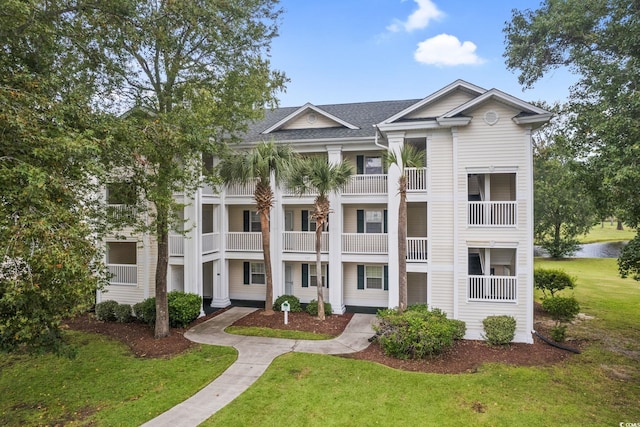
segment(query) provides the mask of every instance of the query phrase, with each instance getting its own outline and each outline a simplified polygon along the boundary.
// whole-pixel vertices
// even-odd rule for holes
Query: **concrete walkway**
[[[255,308],[235,307],[189,330],[184,336],[195,342],[212,345],[231,346],[238,350],[238,359],[216,379],[193,396],[148,422],[143,426],[197,426],[233,400],[248,388],[263,374],[274,359],[278,356],[291,351],[324,354],[342,354],[360,351],[366,348],[369,344],[368,340],[374,333],[372,326],[375,315],[355,313],[342,335],[331,340],[301,340],[270,338],[225,334],[224,329],[239,319],[256,310]]]

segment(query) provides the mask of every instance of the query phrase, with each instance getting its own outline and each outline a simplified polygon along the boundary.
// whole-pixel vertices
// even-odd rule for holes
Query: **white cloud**
[[[398,32],[402,30],[409,32],[414,30],[426,28],[432,20],[436,20],[442,18],[444,15],[431,0],[413,0],[418,4],[418,9],[411,14],[404,22],[397,19],[391,24],[386,29],[392,32]]]
[[[434,37],[418,43],[418,47],[414,55],[415,60],[422,63],[440,66],[452,66],[459,65],[480,64],[486,61],[475,54],[476,46],[473,42],[467,41],[461,43],[456,36],[445,34],[441,34]]]

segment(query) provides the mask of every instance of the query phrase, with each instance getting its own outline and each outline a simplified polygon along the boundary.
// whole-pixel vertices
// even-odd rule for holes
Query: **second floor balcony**
[[[471,226],[517,226],[517,221],[518,203],[515,201],[470,201],[468,204],[468,225]]]

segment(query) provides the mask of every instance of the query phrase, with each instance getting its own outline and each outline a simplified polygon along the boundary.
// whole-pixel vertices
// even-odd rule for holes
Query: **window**
[[[261,230],[260,216],[258,212],[254,211],[251,211],[250,222],[250,231],[255,232],[260,232]]]
[[[263,263],[251,263],[251,284],[265,284],[266,280],[265,267]]]
[[[317,272],[316,265],[314,264],[310,264],[309,267],[309,282],[310,286],[317,286],[317,275],[316,270]],[[322,286],[325,287],[326,285],[326,265],[322,265]]]
[[[260,216],[257,211],[243,210],[243,232],[261,232]]]
[[[137,262],[137,249],[136,242],[107,242],[107,264],[135,265]]]
[[[364,174],[383,174],[382,159],[380,156],[365,156],[364,163],[365,167]]]
[[[108,183],[106,188],[107,192],[107,204],[114,205],[136,205],[137,197],[135,185],[129,181],[121,181],[119,182]]]
[[[313,211],[305,210],[301,211],[302,218],[301,231],[310,231],[315,232],[317,224],[315,220],[312,216]],[[328,217],[327,221],[324,223],[322,232],[328,231]]]
[[[376,289],[380,290],[383,289],[383,266],[365,266],[365,289]]]
[[[365,211],[365,233],[383,233],[383,211]]]

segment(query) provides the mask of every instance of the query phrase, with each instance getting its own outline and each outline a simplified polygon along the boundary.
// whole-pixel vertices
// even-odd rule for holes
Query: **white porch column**
[[[398,307],[399,303],[399,262],[398,239],[398,224],[399,222],[398,211],[400,203],[400,197],[398,193],[399,178],[401,174],[401,170],[396,164],[389,166],[388,175],[388,190],[387,217],[388,249],[388,308]],[[404,132],[394,132],[387,135],[389,146],[389,150],[395,153],[398,158],[400,157],[400,151],[404,143]]]
[[[201,247],[202,219],[200,191],[199,188],[193,197],[184,208],[185,226],[191,230],[186,234],[184,241],[184,254],[183,258],[184,282],[184,292],[198,294],[201,298],[203,294],[202,283],[202,258]],[[204,311],[201,307],[201,315],[204,315]]]
[[[342,198],[340,193],[331,193],[329,196],[330,205],[333,212],[330,214],[329,227],[329,262],[328,266],[329,286],[329,301],[332,307],[333,313],[342,314],[345,312],[344,297],[343,274],[341,241],[343,229],[342,223],[343,217]],[[342,160],[342,146],[327,146],[329,164],[339,164]]]
[[[213,281],[213,293],[211,307],[218,308],[228,307],[231,303],[229,296],[228,261],[226,259],[226,236],[228,229],[228,209],[225,203],[224,192],[220,196],[220,204],[216,210],[217,214],[215,216],[217,220],[214,227],[214,231],[219,231],[220,235],[219,248],[219,259],[214,262]]]

